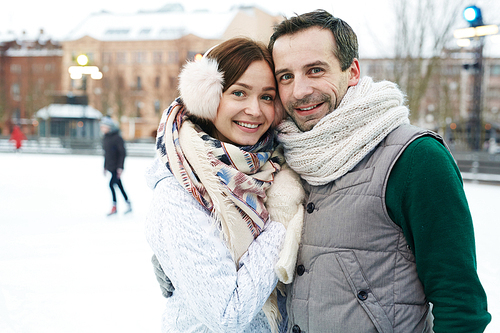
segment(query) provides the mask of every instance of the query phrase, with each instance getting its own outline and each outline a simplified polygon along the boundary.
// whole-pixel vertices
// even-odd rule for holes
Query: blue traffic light
[[[463,12],[464,17],[466,21],[468,21],[471,27],[475,27],[483,25],[481,10],[481,9],[474,5],[467,7]]]

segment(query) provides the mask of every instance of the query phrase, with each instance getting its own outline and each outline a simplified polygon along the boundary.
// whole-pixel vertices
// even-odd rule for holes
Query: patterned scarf
[[[374,83],[370,77],[363,77],[357,85],[349,88],[338,108],[319,121],[310,131],[304,132],[300,131],[291,119],[287,119],[278,126],[278,140],[283,144],[286,160],[289,166],[311,185],[323,185],[331,182],[343,176],[355,166],[393,130],[402,124],[409,123],[409,109],[403,105],[404,95],[393,82],[385,81]]]
[[[269,131],[263,139],[253,146],[240,147],[217,140],[211,137],[187,118],[187,113],[181,100],[177,99],[165,110],[159,125],[157,139],[157,149],[159,156],[182,186],[202,205],[211,213],[236,263],[251,243],[262,231],[270,216],[264,204],[266,197],[266,190],[271,186],[275,173],[279,171],[284,160],[275,149],[276,142],[273,131]]]

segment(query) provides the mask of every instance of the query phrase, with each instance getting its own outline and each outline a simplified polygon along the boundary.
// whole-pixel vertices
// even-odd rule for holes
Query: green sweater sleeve
[[[418,274],[423,285],[427,299],[433,304],[434,326],[434,333],[462,332],[466,333],[483,332],[492,317],[487,311],[486,295],[477,275],[474,233],[472,219],[464,191],[460,172],[452,156],[442,144],[430,137],[424,137],[416,140],[407,147],[396,163],[389,177],[386,193],[386,203],[389,214],[393,221],[401,227],[407,241],[415,255]]]

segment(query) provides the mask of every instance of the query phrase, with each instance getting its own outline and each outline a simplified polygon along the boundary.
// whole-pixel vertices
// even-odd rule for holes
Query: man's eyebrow
[[[278,76],[286,72],[290,72],[290,70],[285,68],[286,69],[282,69],[275,71],[275,76]]]
[[[303,66],[304,69],[308,69],[309,68],[318,66],[329,67],[329,64],[326,62],[319,60],[318,60],[311,63],[309,63]],[[287,72],[291,72],[292,71],[287,68],[283,68],[285,69],[280,69],[275,71],[275,76],[278,76],[282,74]]]
[[[318,66],[329,67],[329,64],[326,62],[319,60],[317,61],[316,61],[312,63],[310,63],[304,66],[304,68],[308,68]]]

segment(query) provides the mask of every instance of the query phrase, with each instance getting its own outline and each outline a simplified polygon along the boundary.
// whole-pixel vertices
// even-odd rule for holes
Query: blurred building
[[[196,54],[203,53],[213,46],[222,41],[235,36],[247,36],[265,42],[266,46],[274,24],[281,21],[281,17],[271,15],[255,7],[239,7],[223,13],[203,11],[185,12],[180,4],[166,6],[156,11],[141,12],[131,15],[116,14],[103,12],[91,15],[75,29],[68,36],[62,43],[64,55],[63,62],[62,86],[64,90],[74,95],[88,95],[89,105],[120,121],[123,135],[126,140],[154,137],[162,112],[177,96],[177,78],[181,68],[187,60],[192,60]],[[80,54],[85,54],[89,60],[88,66],[97,66],[102,74],[102,79],[93,79],[88,75],[83,75],[81,79],[71,79],[68,70],[71,66],[77,66],[76,59]]]
[[[448,142],[456,143],[463,146],[454,148],[467,149],[466,145],[469,133],[468,124],[473,102],[473,91],[474,79],[472,59],[469,53],[458,50],[445,50],[433,71],[418,110],[409,110],[414,116],[412,122],[416,125],[436,131],[443,135]],[[485,143],[491,138],[500,139],[500,58],[485,57],[483,65],[484,70],[482,88],[481,118],[482,122],[482,139]],[[395,81],[397,69],[395,59],[364,59],[360,61],[362,75],[372,76],[376,81],[385,79]],[[400,83],[401,88],[405,91],[405,78],[403,77]],[[429,59],[423,59],[424,67],[429,63]]]
[[[47,38],[41,29],[39,36],[31,38],[25,35],[18,37],[13,35],[0,41],[0,133],[6,135],[10,132],[14,124],[20,125],[24,133],[29,135],[37,133],[36,124],[32,119],[37,110],[49,104],[53,94],[61,89],[62,51],[61,45]]]

